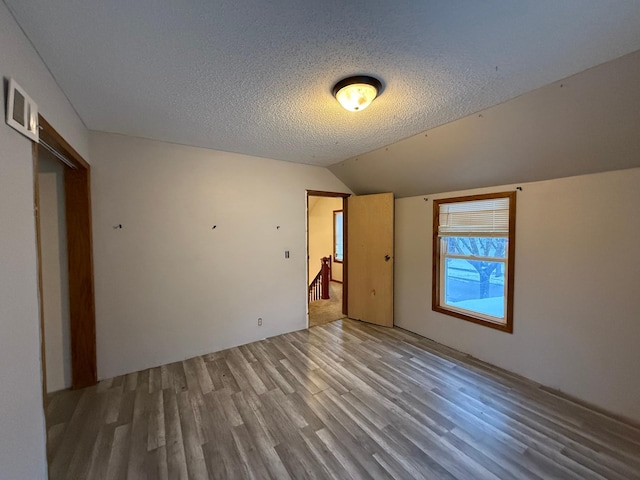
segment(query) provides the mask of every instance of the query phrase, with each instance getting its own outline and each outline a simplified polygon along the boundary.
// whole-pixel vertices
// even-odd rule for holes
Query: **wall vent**
[[[27,137],[36,142],[39,142],[38,119],[38,109],[37,105],[16,82],[13,78],[9,80],[9,84],[6,108],[6,123]]]

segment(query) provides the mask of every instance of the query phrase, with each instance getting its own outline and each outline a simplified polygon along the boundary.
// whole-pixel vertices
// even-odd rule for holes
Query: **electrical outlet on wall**
[[[258,318],[258,326],[262,326],[263,320],[262,318]]]

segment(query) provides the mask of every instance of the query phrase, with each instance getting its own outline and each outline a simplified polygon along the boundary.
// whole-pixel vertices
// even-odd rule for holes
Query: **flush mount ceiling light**
[[[368,76],[354,76],[343,79],[334,86],[333,91],[333,95],[343,107],[347,110],[355,112],[363,110],[368,107],[371,103],[381,91],[382,85],[378,79]]]

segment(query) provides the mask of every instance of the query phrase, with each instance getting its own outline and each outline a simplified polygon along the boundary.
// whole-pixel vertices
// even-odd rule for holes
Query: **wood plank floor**
[[[51,395],[47,410],[50,479],[304,479],[308,478],[483,479],[640,479],[640,430],[552,395],[539,386],[403,330],[378,328],[350,320],[345,320],[101,382],[95,387]]]

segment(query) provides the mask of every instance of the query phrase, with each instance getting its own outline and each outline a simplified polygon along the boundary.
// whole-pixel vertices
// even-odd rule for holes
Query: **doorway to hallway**
[[[308,326],[311,327],[328,323],[345,317],[346,307],[345,297],[346,287],[346,257],[345,244],[344,201],[348,194],[326,192],[308,191],[307,198],[307,228],[308,286]]]

